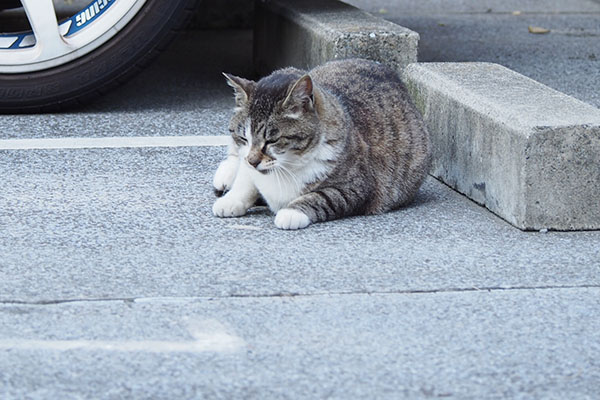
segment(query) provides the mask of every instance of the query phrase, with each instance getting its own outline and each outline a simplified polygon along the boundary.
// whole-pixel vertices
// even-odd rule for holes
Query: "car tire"
[[[80,57],[59,66],[26,73],[0,73],[0,113],[27,113],[60,111],[87,103],[126,81],[138,72],[166,48],[168,44],[185,25],[195,10],[197,0],[147,0],[131,20],[117,33],[99,47]]]

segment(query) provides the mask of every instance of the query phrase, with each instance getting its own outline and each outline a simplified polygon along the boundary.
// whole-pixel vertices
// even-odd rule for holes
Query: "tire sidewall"
[[[160,45],[166,34],[182,15],[186,0],[147,0],[131,21],[120,31],[100,47],[85,55],[64,65],[45,70],[21,74],[0,74],[0,112],[15,112],[42,111],[47,107],[57,108],[87,97],[97,92],[101,93],[106,90],[121,78],[125,76],[141,62],[146,62],[152,55],[152,50]]]

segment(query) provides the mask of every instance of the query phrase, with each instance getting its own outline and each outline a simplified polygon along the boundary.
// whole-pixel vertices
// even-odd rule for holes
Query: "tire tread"
[[[152,61],[165,51],[180,32],[182,32],[191,19],[200,2],[199,0],[180,0],[179,4],[175,7],[168,21],[156,35],[159,36],[155,44],[151,45],[146,44],[148,51],[140,56],[133,62],[117,70],[117,74],[96,87],[86,89],[82,92],[68,97],[57,97],[50,99],[40,99],[36,102],[28,101],[11,104],[0,99],[0,114],[45,113],[59,112],[79,108],[123,85],[150,65]],[[25,74],[24,81],[28,80],[30,74]],[[83,57],[93,56],[93,52]],[[73,92],[72,89],[66,93]]]

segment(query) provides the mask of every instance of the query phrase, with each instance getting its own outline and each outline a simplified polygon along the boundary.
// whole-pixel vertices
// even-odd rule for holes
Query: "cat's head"
[[[224,73],[228,83],[234,89],[235,99],[235,106],[229,129],[236,144],[240,147],[241,153],[249,164],[260,172],[266,173],[277,167],[292,169],[302,164],[302,157],[315,148],[319,141],[318,127],[319,123],[315,101],[315,90],[312,79],[307,75],[296,69],[289,68],[284,70],[280,70],[256,82]]]

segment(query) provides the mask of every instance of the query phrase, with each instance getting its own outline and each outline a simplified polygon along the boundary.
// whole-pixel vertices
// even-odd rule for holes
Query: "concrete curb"
[[[384,62],[400,72],[431,133],[433,145],[433,175],[522,230],[577,230],[600,229],[600,110],[496,64],[484,63],[415,63],[419,36],[415,32],[378,18],[336,0],[257,0],[256,9],[254,61],[258,72],[265,75],[275,69],[290,65],[307,69],[334,59],[358,57]]]
[[[561,230],[600,229],[600,110],[499,65],[487,63],[421,63],[409,65],[404,73],[404,80],[430,131],[433,145],[433,175],[521,229],[528,230],[550,229]]]
[[[331,60],[358,57],[381,61],[400,70],[410,63],[416,62],[419,35],[415,32],[387,21],[382,20],[354,7],[335,0],[257,0],[255,4],[254,60],[255,68],[260,74],[267,74],[274,70],[282,67],[291,66],[308,69]]]

